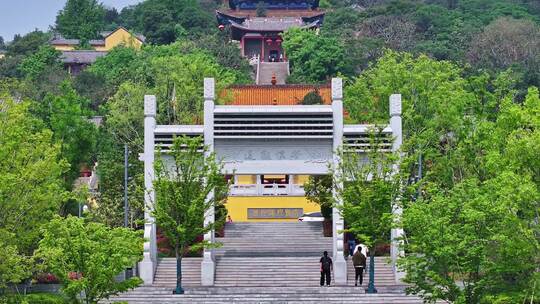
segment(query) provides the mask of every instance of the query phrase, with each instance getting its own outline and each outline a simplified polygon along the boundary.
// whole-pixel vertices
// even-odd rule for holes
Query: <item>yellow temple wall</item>
[[[294,222],[299,220],[297,218],[291,219],[248,219],[248,208],[303,208],[303,213],[319,212],[320,208],[317,204],[311,203],[304,197],[294,196],[248,196],[238,197],[234,196],[227,199],[226,207],[228,211],[228,215],[232,218],[233,222]]]
[[[294,178],[294,184],[302,185],[308,182],[309,178],[309,175],[295,175]]]
[[[75,47],[72,45],[55,45],[53,46],[55,50],[62,51],[70,51],[75,50]]]
[[[143,43],[130,33],[122,28],[120,28],[108,36],[105,40],[105,47],[96,47],[96,51],[108,51],[117,46],[122,44],[127,47],[131,47],[136,49],[140,49]]]
[[[237,184],[245,185],[256,184],[256,176],[254,175],[237,175]]]

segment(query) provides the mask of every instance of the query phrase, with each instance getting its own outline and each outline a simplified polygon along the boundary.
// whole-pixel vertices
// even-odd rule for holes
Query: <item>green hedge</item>
[[[48,293],[36,293],[34,294],[29,294],[25,296],[21,295],[13,295],[2,298],[0,298],[0,304],[6,304],[66,304],[71,303],[62,296],[63,295]]]

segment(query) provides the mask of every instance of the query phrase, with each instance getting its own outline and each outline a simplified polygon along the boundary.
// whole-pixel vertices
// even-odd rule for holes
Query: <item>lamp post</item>
[[[368,288],[366,289],[366,293],[370,294],[374,294],[378,292],[374,285],[375,269],[375,261],[374,250],[373,248],[373,253],[370,252],[370,256],[369,275],[369,279]]]
[[[129,164],[128,160],[129,156],[129,149],[127,144],[124,144],[124,227],[128,228],[129,224],[129,213],[128,192],[128,188],[129,170],[128,172]],[[133,268],[130,267],[125,270],[125,275],[124,275],[126,279],[130,278],[133,274]]]
[[[129,151],[128,146],[126,143],[124,146],[124,199],[124,227],[128,228],[128,216],[129,212],[128,197],[128,168],[129,164],[128,161]]]

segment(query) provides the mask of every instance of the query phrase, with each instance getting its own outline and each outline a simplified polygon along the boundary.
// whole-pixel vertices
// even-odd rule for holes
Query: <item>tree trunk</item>
[[[182,287],[182,272],[181,268],[182,256],[181,251],[178,245],[176,245],[175,248],[177,276],[176,288],[174,292],[176,294],[183,294],[184,292],[183,288]]]

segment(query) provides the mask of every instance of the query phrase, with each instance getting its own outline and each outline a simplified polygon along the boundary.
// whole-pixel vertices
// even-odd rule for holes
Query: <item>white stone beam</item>
[[[214,116],[215,82],[213,78],[204,78],[204,144],[208,147],[208,151],[205,152],[205,158],[214,151]],[[212,249],[205,249],[203,255],[203,260],[201,264],[201,284],[204,286],[214,286],[215,270],[215,261],[212,253]],[[206,225],[214,223],[215,219],[215,211],[213,207],[206,211],[204,222]],[[205,241],[213,243],[214,241],[214,229],[204,235]],[[209,199],[213,199],[213,190],[209,195]]]
[[[342,200],[338,192],[337,185],[334,185],[333,191],[333,195],[335,199],[336,206],[334,206],[332,215],[333,221],[333,249],[334,271],[334,278],[336,285],[347,285],[347,265],[344,256],[343,232],[344,226],[344,220],[339,210]],[[333,124],[333,166],[337,169],[339,165],[340,160],[338,151],[340,150],[343,142],[343,98],[342,79],[338,78],[332,78],[332,102]],[[334,173],[339,174],[339,170],[336,169]],[[335,179],[340,180],[339,175]]]
[[[155,142],[154,131],[156,124],[156,97],[152,95],[144,95],[144,154],[141,156],[144,162],[145,202],[145,215],[144,236],[145,240],[144,244],[143,259],[139,264],[139,274],[145,285],[152,285],[154,278],[155,271],[157,264],[156,224],[151,212],[154,208],[155,194],[153,187],[154,175],[154,146]]]
[[[400,153],[401,146],[403,142],[402,131],[402,109],[401,94],[394,94],[390,96],[390,127],[391,127],[394,140],[392,149],[394,153]],[[404,234],[404,230],[400,227],[391,229],[391,253],[392,267],[394,272],[396,283],[400,283],[406,274],[402,272],[397,268],[397,262],[398,258],[404,255],[402,247],[402,238]],[[392,207],[392,212],[396,221],[400,222],[403,211],[400,200],[400,195],[399,193]],[[399,174],[399,163],[394,165],[394,170],[395,174]]]

